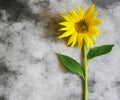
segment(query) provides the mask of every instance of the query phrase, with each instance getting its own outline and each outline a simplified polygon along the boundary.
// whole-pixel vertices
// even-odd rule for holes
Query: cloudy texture
[[[103,33],[98,39],[95,44],[96,46],[104,44],[115,44],[112,52],[108,55],[102,56],[93,60],[89,67],[89,100],[120,100],[120,39],[120,12],[119,14],[120,8],[120,0],[70,0],[72,1],[66,0],[0,0],[0,100],[82,100],[82,83],[79,77],[68,72],[61,64],[56,54],[61,53],[74,57],[79,62],[80,55],[80,51],[77,47],[73,48],[66,47],[66,40],[58,40],[57,37],[60,34],[57,30],[61,27],[57,24],[64,19],[59,15],[68,11],[72,8],[77,9],[80,4],[86,9],[93,3],[96,4],[96,8],[99,12],[99,18],[105,21],[105,24],[100,26]]]

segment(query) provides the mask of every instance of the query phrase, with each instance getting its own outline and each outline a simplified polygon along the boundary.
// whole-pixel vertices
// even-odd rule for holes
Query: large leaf
[[[60,58],[61,61],[64,66],[70,71],[76,74],[83,75],[83,68],[77,61],[70,57],[62,54],[59,54]]]
[[[105,45],[97,47],[96,47],[90,50],[88,54],[88,59],[91,59],[95,57],[103,55],[108,53],[113,49],[111,48],[115,45]]]

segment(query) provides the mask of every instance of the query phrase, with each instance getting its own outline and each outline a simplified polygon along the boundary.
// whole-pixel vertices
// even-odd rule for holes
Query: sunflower
[[[69,39],[67,45],[68,46],[72,47],[76,45],[77,43],[81,50],[83,43],[84,42],[88,48],[92,48],[94,47],[93,40],[96,40],[96,36],[97,36],[101,33],[100,28],[99,30],[96,26],[100,24],[105,23],[103,21],[96,18],[98,14],[98,12],[95,12],[95,5],[93,4],[86,10],[88,11],[84,12],[82,7],[80,6],[77,12],[73,9],[72,10],[72,11],[67,13],[67,16],[66,14],[62,14],[62,16],[65,20],[64,22],[60,22],[60,26],[61,25],[65,26],[59,30],[65,32],[57,38],[62,38],[69,37]]]

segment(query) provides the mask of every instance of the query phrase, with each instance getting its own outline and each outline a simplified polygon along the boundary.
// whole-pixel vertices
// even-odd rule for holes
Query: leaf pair
[[[84,69],[81,65],[81,64],[77,62],[77,61],[70,57],[62,54],[60,54],[59,53],[60,59],[62,63],[67,69],[73,73],[83,76],[84,79]],[[91,59],[105,54],[109,53],[112,49],[112,47],[115,45],[104,45],[102,46],[96,47],[92,49],[88,52],[88,56],[87,54],[88,59]]]

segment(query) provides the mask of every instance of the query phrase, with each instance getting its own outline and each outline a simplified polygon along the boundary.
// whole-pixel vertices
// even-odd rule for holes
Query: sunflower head
[[[81,6],[79,7],[78,11],[75,11],[73,8],[71,12],[68,12],[67,16],[66,14],[62,14],[62,16],[65,20],[64,22],[60,22],[60,26],[61,25],[65,26],[59,30],[65,32],[57,38],[62,38],[69,37],[69,39],[67,45],[72,47],[76,45],[77,43],[79,46],[81,50],[83,43],[84,42],[87,46],[88,48],[92,48],[94,47],[93,40],[96,40],[96,36],[98,36],[101,32],[96,26],[100,24],[105,23],[103,21],[96,18],[98,14],[98,12],[95,12],[95,5],[93,4],[86,10],[88,11],[84,12]]]

